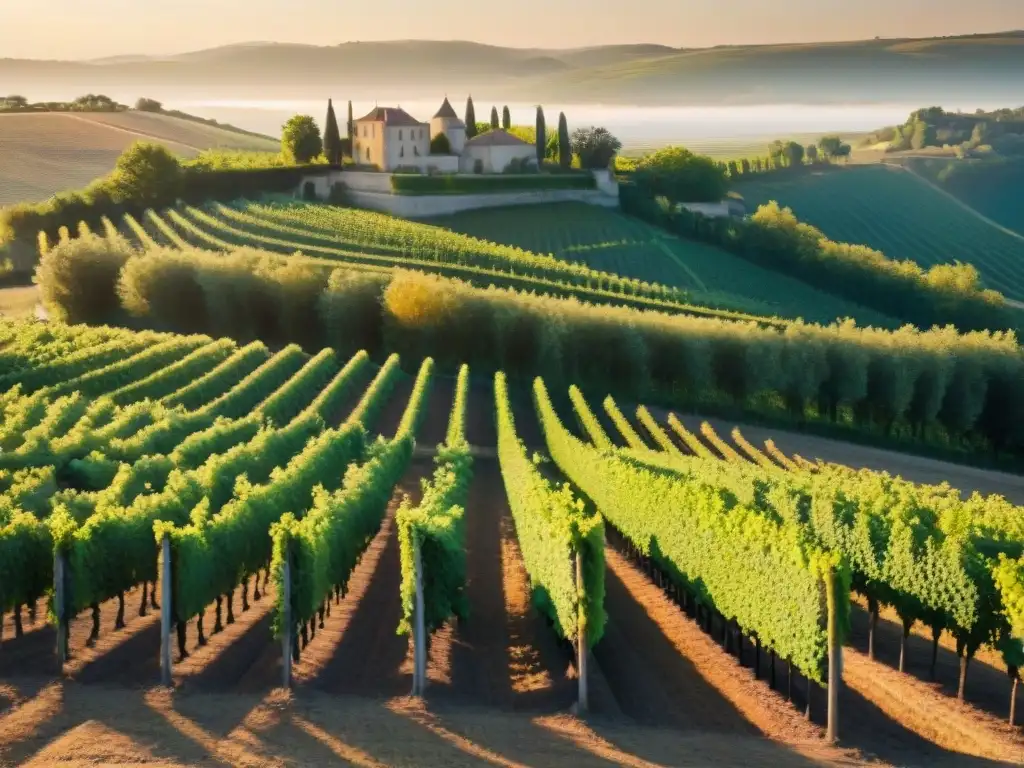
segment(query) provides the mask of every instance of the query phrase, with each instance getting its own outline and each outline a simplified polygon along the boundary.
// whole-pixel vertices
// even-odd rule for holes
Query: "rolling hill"
[[[910,158],[904,164],[908,168],[971,207],[997,224],[1024,236],[1024,158],[981,160],[961,160],[918,158]]]
[[[177,154],[191,158],[204,149],[221,148],[278,151],[277,142],[164,115],[129,111],[114,113],[33,113],[0,115],[0,154],[5,160],[0,166],[0,205],[45,199],[62,190],[82,187],[111,170],[120,154],[135,141],[150,140],[160,142]]]
[[[1024,73],[1024,32],[1005,33],[929,39],[893,39],[793,45],[729,46],[701,49],[678,49],[653,45],[622,45],[563,50],[506,48],[461,41],[422,41],[350,42],[335,46],[264,43],[234,45],[164,57],[124,56],[89,62],[0,59],[0,79],[11,89],[30,91],[60,89],[143,89],[151,95],[167,98],[187,92],[234,98],[319,98],[343,74],[350,98],[407,97],[423,88],[486,91],[501,98],[585,103],[669,105],[741,103],[793,103],[910,101],[914,103],[945,101],[1013,100],[1014,85]]]
[[[867,165],[740,182],[736,188],[751,210],[772,200],[792,209],[799,219],[815,226],[835,240],[866,245],[880,250],[893,259],[912,259],[927,268],[935,264],[959,261],[973,264],[979,271],[986,286],[1003,292],[1006,297],[1019,302],[1024,300],[1024,240],[992,224],[964,205],[922,179],[898,167]]]

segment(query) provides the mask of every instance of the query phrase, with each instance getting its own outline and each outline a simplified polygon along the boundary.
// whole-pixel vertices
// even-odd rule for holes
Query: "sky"
[[[924,37],[1024,29],[1024,0],[973,0],[965,6],[962,0],[657,0],[519,0],[514,2],[451,0],[380,0],[352,3],[340,0],[42,0],[0,0],[0,58],[85,59],[128,54],[170,54],[241,42],[266,40],[328,45],[351,41],[407,39],[468,40],[505,46],[561,48],[620,43],[658,43],[680,47],[860,39],[880,37]]]

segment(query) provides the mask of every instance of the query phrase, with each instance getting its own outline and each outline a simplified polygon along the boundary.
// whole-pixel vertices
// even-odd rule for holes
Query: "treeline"
[[[920,150],[930,147],[957,147],[967,152],[983,147],[990,147],[998,152],[1009,154],[1024,152],[1024,108],[995,110],[988,112],[980,109],[973,113],[964,113],[947,111],[940,107],[929,107],[913,111],[903,125],[892,126],[875,131],[867,140],[871,143],[889,142],[888,151]]]
[[[624,211],[682,236],[714,244],[763,267],[787,274],[825,291],[904,320],[924,329],[951,323],[961,330],[1016,329],[1016,318],[1000,293],[982,288],[977,270],[970,264],[937,264],[926,271],[914,261],[895,261],[871,247],[832,241],[815,227],[798,221],[790,209],[784,209],[774,202],[761,207],[748,219],[706,217],[655,197],[652,191],[639,184],[620,186],[620,202]]]
[[[952,326],[925,332],[906,327],[896,332],[856,327],[852,320],[826,327],[795,323],[783,330],[742,323],[602,306],[494,288],[483,289],[455,280],[408,271],[369,272],[343,267],[330,270],[253,249],[226,254],[158,249],[138,254],[122,241],[85,237],[56,246],[43,257],[37,276],[45,305],[54,317],[71,322],[123,324],[282,345],[293,342],[313,351],[330,345],[343,354],[361,350],[398,352],[413,358],[431,356],[450,369],[467,362],[479,370],[505,370],[521,376],[542,375],[553,387],[578,383],[635,400],[751,411],[794,422],[825,421],[872,434],[962,448],[1019,454],[1024,448],[1024,357],[1013,333],[979,331],[960,335]]]
[[[118,218],[127,213],[140,216],[147,208],[173,205],[179,200],[196,203],[212,200],[228,200],[275,192],[292,192],[303,178],[313,172],[326,172],[330,167],[322,164],[300,165],[270,165],[261,154],[216,151],[205,153],[195,160],[183,162],[161,145],[147,142],[136,142],[120,156],[113,171],[84,188],[60,193],[43,202],[18,204],[0,208],[0,246],[14,240],[35,241],[39,232],[45,232],[50,240],[57,238],[61,227],[73,229],[80,220],[93,227],[100,227],[103,217]]]
[[[119,103],[105,95],[87,94],[69,102],[54,101],[48,102],[30,102],[26,97],[19,95],[11,95],[4,97],[0,97],[0,113],[11,112],[112,112],[128,111],[128,106]]]

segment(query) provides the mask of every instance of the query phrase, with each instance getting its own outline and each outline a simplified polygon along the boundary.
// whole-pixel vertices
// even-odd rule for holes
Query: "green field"
[[[627,303],[644,308],[707,314],[703,307],[742,313],[823,322],[853,316],[863,325],[895,327],[893,319],[821,292],[795,280],[759,268],[722,251],[695,242],[683,241],[635,219],[583,204],[494,210],[445,219],[445,228],[357,210],[319,204],[238,202],[149,212],[140,222],[126,217],[119,225],[123,234],[145,246],[148,239],[163,245],[224,250],[246,245],[289,254],[298,252],[325,262],[340,261],[376,270],[404,267],[432,271],[486,285],[493,283],[519,289],[572,295],[591,302]]]
[[[970,263],[977,267],[987,287],[994,288],[1014,300],[1024,300],[1024,241],[993,226],[911,173],[888,166],[865,166],[802,174],[794,178],[778,177],[741,182],[736,187],[751,209],[773,200],[793,209],[798,218],[817,227],[835,240],[867,245],[880,250],[894,260],[912,259],[927,268],[935,264],[959,262]]]
[[[999,225],[1024,235],[1024,159],[1001,163],[965,161],[973,166],[970,173],[954,173],[946,179],[943,172],[965,162],[961,160],[910,158],[906,165],[916,173],[933,182]]]
[[[739,303],[750,312],[828,322],[843,316],[853,316],[863,324],[891,326],[895,323],[879,313],[822,292],[796,280],[759,267],[736,256],[703,243],[682,239],[627,215],[583,204],[570,203],[532,208],[526,217],[521,209],[512,208],[471,211],[433,220],[437,225],[484,240],[508,245],[570,261],[579,261],[595,269],[687,289],[694,298],[729,305]]]

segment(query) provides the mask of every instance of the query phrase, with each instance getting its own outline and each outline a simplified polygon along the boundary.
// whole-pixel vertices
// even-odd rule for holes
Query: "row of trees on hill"
[[[127,106],[119,103],[104,94],[87,94],[69,102],[56,101],[31,103],[25,96],[15,94],[0,98],[0,112],[115,112],[128,110]]]
[[[940,107],[929,107],[914,111],[902,125],[891,126],[875,132],[867,139],[871,143],[888,142],[888,151],[921,150],[932,147],[956,147],[966,154],[987,147],[1001,154],[1024,154],[1024,108],[986,111],[980,109],[973,113],[947,111]]]
[[[232,253],[162,249],[139,253],[122,240],[88,236],[57,245],[45,254],[38,273],[41,292],[52,314],[73,322],[133,322],[137,325],[265,342],[278,347],[295,341],[313,351],[329,344],[341,351],[397,352],[411,360],[433,355],[441,366],[502,369],[524,377],[542,375],[552,386],[578,382],[636,400],[663,400],[676,404],[728,404],[744,408],[767,408],[782,419],[835,421],[876,434],[935,435],[1019,454],[1024,450],[1024,401],[1019,394],[1024,375],[1024,357],[1013,333],[959,333],[953,328],[891,331],[859,328],[851,321],[824,327],[795,322],[783,329],[584,303],[492,287],[482,288],[439,276],[401,270],[381,273],[321,265],[246,248]]]

